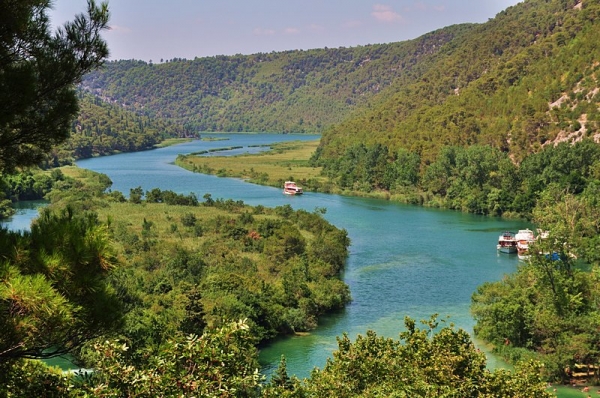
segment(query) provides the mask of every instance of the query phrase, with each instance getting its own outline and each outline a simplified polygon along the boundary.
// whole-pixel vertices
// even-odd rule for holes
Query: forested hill
[[[473,29],[474,25],[458,25],[432,32],[412,41],[347,48],[325,49],[264,53],[252,55],[220,56],[190,60],[174,59],[158,63],[138,61],[119,61],[107,63],[105,67],[86,76],[82,86],[107,101],[121,104],[128,109],[154,116],[170,119],[202,131],[321,132],[324,128],[343,121],[354,111],[365,108],[373,98],[390,96],[396,89],[416,80],[427,70],[445,44],[462,36]]]
[[[450,145],[467,146],[475,144],[489,145],[510,153],[513,160],[519,161],[545,144],[559,140],[575,140],[587,136],[598,137],[598,70],[600,63],[600,8],[598,0],[527,0],[500,13],[487,23],[476,26],[466,34],[456,38],[441,50],[435,62],[416,82],[406,85],[394,95],[365,113],[352,118],[326,131],[322,139],[320,156],[325,162],[344,154],[346,149],[358,143],[368,146],[379,144],[389,148],[391,154],[401,147],[417,154],[427,163],[435,158],[441,147]]]
[[[130,111],[116,104],[103,101],[99,98],[86,93],[79,92],[79,113],[72,125],[69,139],[61,145],[54,148],[49,157],[54,166],[69,163],[73,160],[113,154],[121,152],[130,152],[151,149],[168,138],[185,138],[197,136],[196,132],[172,121],[154,117]]]
[[[466,146],[477,144],[488,145],[508,153],[516,163],[550,142],[596,137],[598,130],[598,81],[600,30],[600,0],[527,0],[505,10],[486,23],[459,25],[437,30],[412,41],[344,48],[202,58],[192,60],[176,59],[156,63],[130,60],[112,62],[85,77],[83,87],[98,96],[135,112],[176,122],[198,131],[324,132],[316,158],[325,166],[359,143],[369,147],[378,144],[387,149],[391,157],[401,148],[418,155],[424,165],[434,161],[442,147],[451,145]]]

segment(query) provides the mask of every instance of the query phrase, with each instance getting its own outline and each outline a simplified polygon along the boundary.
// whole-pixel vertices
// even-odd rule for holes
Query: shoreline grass
[[[194,138],[168,138],[155,145],[154,144],[154,148],[162,148],[166,147],[183,143],[190,142],[194,140]]]
[[[272,145],[270,150],[255,154],[247,154],[232,156],[220,156],[204,157],[197,153],[186,155],[179,155],[174,164],[191,171],[220,176],[243,179],[256,184],[272,186],[280,186],[285,180],[294,180],[305,185],[313,186],[326,183],[328,179],[320,174],[322,168],[309,165],[309,159],[319,145],[319,140],[313,141],[291,141]]]

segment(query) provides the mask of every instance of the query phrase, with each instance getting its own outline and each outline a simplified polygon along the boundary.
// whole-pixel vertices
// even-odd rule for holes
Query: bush
[[[181,217],[181,221],[183,225],[187,227],[191,227],[195,226],[197,220],[194,214],[192,213],[186,213]]]

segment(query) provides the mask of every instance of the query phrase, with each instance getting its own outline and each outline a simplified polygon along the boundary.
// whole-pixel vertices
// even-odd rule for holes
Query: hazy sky
[[[268,0],[109,0],[111,30],[104,34],[111,52],[111,59],[137,59],[158,62],[162,59],[203,57],[217,55],[248,54],[300,49],[349,47],[370,44],[396,42],[415,38],[423,34],[445,26],[468,22],[484,22],[506,8],[521,2],[517,0]],[[86,9],[86,0],[54,0],[54,10],[51,14],[53,23],[61,25]]]

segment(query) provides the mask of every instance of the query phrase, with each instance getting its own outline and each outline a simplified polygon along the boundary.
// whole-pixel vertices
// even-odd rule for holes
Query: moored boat
[[[284,185],[284,188],[283,193],[289,195],[299,195],[303,194],[303,190],[301,187],[297,186],[295,182],[291,181],[286,181]]]
[[[509,254],[517,252],[517,242],[515,238],[515,233],[508,231],[504,231],[499,237],[497,246],[497,250],[502,253],[505,253]]]
[[[535,241],[535,237],[534,232],[528,229],[520,230],[515,235],[515,237],[518,255],[521,257],[529,255],[529,248],[531,244]]]

